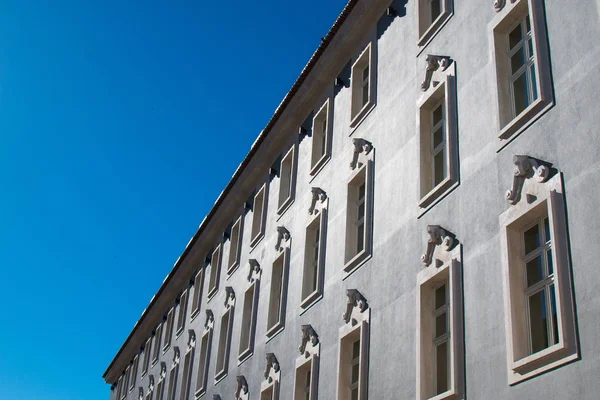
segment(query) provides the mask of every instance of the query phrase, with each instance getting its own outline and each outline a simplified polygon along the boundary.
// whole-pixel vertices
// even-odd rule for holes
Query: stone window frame
[[[148,372],[150,366],[150,362],[152,345],[152,336],[147,339],[143,348],[144,355],[142,367],[141,376],[144,377]]]
[[[502,267],[507,349],[507,371],[509,384],[513,385],[579,359],[579,354],[574,296],[569,252],[568,227],[562,174],[533,158],[521,155],[513,158],[515,166],[512,188],[507,192],[506,197],[511,206],[500,215]],[[529,354],[529,335],[526,330],[527,324],[525,301],[525,286],[522,262],[522,230],[532,222],[543,217],[548,217],[552,247],[552,257],[559,338],[559,342],[533,354]],[[552,171],[557,173],[550,177]]]
[[[174,307],[171,307],[166,315],[166,327],[164,333],[165,334],[164,338],[164,342],[162,350],[164,355],[169,349],[171,347],[173,331],[174,323]]]
[[[417,0],[416,4],[417,10],[416,9],[417,20],[418,38],[417,45],[418,51],[417,55],[420,54],[448,22],[454,14],[454,0],[440,0],[440,13],[432,22],[428,4],[432,2],[432,0]]]
[[[310,189],[312,194],[311,203],[308,211],[309,215],[308,221],[306,225],[305,246],[304,248],[305,252],[302,277],[300,309],[302,313],[309,309],[323,297],[324,281],[324,271],[326,252],[328,209],[329,200],[326,193],[318,187],[314,187]],[[309,271],[314,268],[314,276],[313,278],[316,282],[315,289],[310,292],[307,291]],[[314,248],[317,247],[317,255],[316,266],[313,265],[314,261]],[[319,232],[318,242],[315,237],[315,232],[317,228]]]
[[[156,388],[156,399],[154,400],[163,400],[164,398],[164,388],[166,381],[166,372],[167,368],[165,362],[161,362],[161,369],[159,377]]]
[[[210,262],[210,273],[208,287],[208,291],[207,296],[209,301],[214,298],[219,289],[221,271],[221,267],[223,256],[223,243],[220,239],[217,244],[211,253]]]
[[[158,361],[160,353],[161,346],[162,334],[163,323],[162,322],[157,325],[157,327],[155,330],[154,339],[154,343],[155,341],[152,351],[152,357],[150,363],[150,368],[154,366]]]
[[[139,364],[139,355],[135,355],[132,361],[132,363],[131,374],[129,380],[129,392],[133,391],[135,387],[137,375]]]
[[[350,275],[371,258],[373,246],[373,219],[374,185],[374,170],[375,150],[370,142],[361,138],[352,139],[354,147],[353,157],[350,166],[352,171],[347,181],[348,183],[346,211],[345,245],[344,254],[344,279]],[[358,232],[352,227],[355,217],[353,211],[359,199],[357,192],[363,181],[365,185],[363,243],[363,247],[361,251],[357,251],[358,241]]]
[[[464,394],[464,328],[462,274],[462,245],[455,242],[453,235],[439,225],[428,225],[427,230],[429,238],[427,242],[426,251],[420,258],[425,268],[417,274],[417,285],[418,289],[417,304],[416,334],[417,338],[417,361],[416,366],[417,400],[424,400],[429,399],[438,400],[458,398]],[[436,393],[435,367],[436,363],[435,356],[435,297],[436,289],[446,284],[446,320],[448,359],[447,371],[448,377],[448,389],[440,394]]]
[[[240,264],[241,255],[242,251],[242,245],[244,224],[244,220],[243,215],[239,215],[235,221],[232,226],[230,237],[230,241],[229,250],[227,270],[226,273],[228,278],[236,271]]]
[[[377,92],[376,85],[377,79],[376,75],[377,65],[377,40],[372,37],[353,63],[351,67],[350,86],[351,90],[350,109],[350,136],[369,113],[373,110],[376,105],[376,97]],[[364,81],[362,75],[367,65],[369,69],[368,84],[368,99],[366,103],[361,106],[362,92]],[[363,72],[358,73],[359,68]]]
[[[176,302],[178,303],[178,309],[177,322],[175,334],[176,339],[184,332],[186,316],[187,316],[187,309],[189,294],[189,289],[184,289]]]
[[[459,185],[458,132],[456,78],[456,63],[446,56],[426,55],[426,69],[425,78],[421,85],[422,94],[417,103],[417,131],[419,135],[419,156],[420,162],[419,197],[419,218]],[[430,147],[431,141],[431,123],[432,113],[439,104],[443,104],[443,116],[444,140],[445,178],[438,184],[433,187],[431,151]]]
[[[310,370],[309,396],[309,400],[318,400],[318,394],[319,369],[320,361],[320,346],[319,337],[311,325],[301,325],[302,336],[302,340],[298,349],[301,355],[296,359],[294,377],[294,400],[305,400],[305,382],[300,375]]]
[[[269,186],[266,180],[259,188],[254,196],[252,210],[252,217],[251,238],[250,247],[253,248],[261,241],[265,234],[266,218],[268,204]],[[259,206],[257,204],[257,198],[261,198]],[[260,210],[260,214],[256,213]]]
[[[490,46],[493,54],[496,80],[494,87],[497,109],[498,142],[500,150],[519,135],[554,105],[554,96],[552,84],[552,76],[547,39],[546,22],[543,0],[496,0],[495,6],[497,13],[489,25]],[[513,115],[513,99],[510,88],[510,61],[508,57],[508,32],[529,13],[532,35],[532,41],[535,58],[535,67],[537,98],[523,111],[518,115]]]
[[[171,368],[169,374],[168,386],[167,391],[167,400],[175,400],[176,396],[179,371],[180,357],[180,351],[178,347],[174,345],[173,350],[173,358]]]
[[[204,286],[205,272],[205,267],[198,269],[193,279],[193,293],[191,310],[190,317],[190,321],[192,321],[199,315],[201,310],[202,298]]]
[[[266,368],[264,374],[265,380],[261,383],[260,400],[263,400],[263,396],[267,400],[279,400],[280,396],[280,386],[281,374],[280,365],[274,353],[266,353]]]
[[[262,270],[257,260],[249,259],[249,273],[247,277],[248,287],[244,294],[244,301],[242,311],[242,317],[240,335],[240,340],[238,352],[238,366],[252,356],[254,352],[254,347],[260,288],[260,282]],[[245,341],[244,335],[248,335]]]
[[[182,377],[182,384],[180,394],[180,400],[187,400],[190,398],[191,390],[191,385],[193,374],[193,366],[194,356],[196,345],[196,336],[194,330],[189,329],[188,332],[188,339],[186,351],[184,358],[183,370]]]
[[[145,400],[151,400],[153,399],[154,385],[155,387],[154,377],[153,375],[149,375],[148,384]]]
[[[219,333],[219,340],[217,350],[214,383],[215,385],[225,378],[228,374],[229,360],[235,307],[236,300],[235,293],[232,287],[229,286],[225,288],[226,292],[226,296],[224,304],[225,309],[221,317],[221,323]]]
[[[208,384],[208,381],[212,341],[214,329],[214,316],[212,310],[206,310],[206,318],[202,335],[200,340],[200,344],[197,376],[195,392],[195,398],[201,398],[206,392]]]
[[[275,245],[276,255],[272,263],[270,288],[269,289],[269,304],[267,310],[267,323],[266,332],[267,342],[274,338],[278,334],[284,330],[285,326],[287,302],[288,285],[291,251],[291,237],[289,232],[284,226],[277,226],[277,240]],[[279,303],[277,315],[273,315],[275,309],[273,306],[274,299],[277,295],[273,281],[276,265],[277,263],[277,268],[281,268],[281,275],[280,280],[281,284],[279,288]]]
[[[297,174],[297,156],[296,145],[294,142],[290,147],[282,156],[280,164],[279,173],[278,207],[276,213],[280,217],[287,211],[294,201],[295,197]],[[289,183],[287,193],[282,192],[284,186],[283,185],[287,180]]]
[[[313,178],[321,171],[324,166],[331,158],[331,150],[333,126],[333,108],[331,105],[333,101],[328,97],[323,104],[315,114],[312,120],[311,155],[310,162],[310,170],[309,175]],[[317,135],[323,136],[324,146],[324,151],[319,157],[315,150],[319,142],[316,141]],[[318,126],[324,122],[325,122],[325,132]]]
[[[129,390],[130,367],[130,365],[129,364],[125,369],[124,373],[123,374],[123,382],[121,394],[121,400],[126,398],[128,394]]]
[[[359,373],[357,385],[358,393],[358,400],[366,400],[368,397],[368,378],[370,327],[370,309],[367,301],[363,295],[356,289],[348,289],[346,293],[348,300],[346,306],[346,310],[342,317],[344,324],[339,328],[338,343],[338,365],[337,400],[345,400],[351,398],[351,382],[348,382],[347,376],[351,376],[353,364],[352,355],[352,347],[356,340],[360,340],[360,347],[358,364],[359,366]]]

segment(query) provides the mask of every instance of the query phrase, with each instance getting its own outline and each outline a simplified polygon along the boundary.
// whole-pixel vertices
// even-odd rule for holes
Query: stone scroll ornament
[[[298,349],[301,354],[305,353],[309,341],[312,347],[316,346],[319,342],[319,338],[317,334],[311,325],[301,325],[302,336],[301,343]]]
[[[350,323],[352,318],[353,312],[356,309],[358,313],[362,313],[368,308],[368,304],[366,298],[356,289],[348,289],[346,295],[347,293],[348,300],[346,306],[346,311],[343,313],[342,318],[346,324]]]
[[[541,183],[545,182],[549,176],[549,168],[544,165],[540,165],[536,160],[528,156],[522,155],[515,155],[513,158],[513,162],[515,166],[513,180],[512,188],[506,192],[506,198],[509,204],[514,205],[518,203],[521,197],[521,193],[526,179],[533,178],[538,182]]]
[[[274,354],[275,353],[267,353],[266,356],[266,368],[264,374],[264,378],[268,380],[272,379],[271,375],[271,371],[275,372],[273,373],[278,373],[280,370],[280,366],[278,361]]]
[[[275,248],[277,251],[281,251],[285,248],[282,246],[282,242],[288,242],[290,238],[291,237],[289,232],[286,228],[282,226],[278,226],[277,229],[277,239],[276,243]]]
[[[494,3],[494,8],[496,12],[499,12],[506,6],[507,0],[495,0]],[[515,0],[510,0],[511,3],[515,3],[517,1]]]
[[[253,282],[260,279],[261,271],[262,271],[260,265],[256,259],[250,259],[249,262],[249,273],[247,277],[248,282],[252,283]]]
[[[227,308],[234,305],[235,303],[235,293],[232,287],[228,285],[225,289],[226,292],[225,297],[224,306]]]
[[[321,189],[317,187],[312,187],[311,190],[312,195],[311,199],[311,203],[309,208],[308,211],[309,215],[317,214],[319,210],[316,210],[317,202],[318,200],[321,204],[322,203],[327,199],[327,195],[326,192]]]
[[[165,362],[161,362],[160,380],[164,380],[166,376],[167,367]]]
[[[249,391],[247,381],[244,375],[240,375],[236,377],[237,385],[235,392],[235,399],[238,400],[246,400],[248,397],[248,393]]]
[[[439,69],[444,72],[449,66],[450,64],[450,58],[446,56],[434,55],[429,54],[426,58],[426,68],[425,77],[421,85],[421,90],[425,92],[429,89],[433,75],[433,73]]]
[[[147,389],[149,393],[152,393],[154,389],[155,382],[154,381],[154,377],[153,375],[149,375],[148,389],[147,387]]]
[[[445,229],[438,225],[427,225],[427,232],[429,236],[425,253],[421,256],[421,260],[424,266],[429,266],[433,260],[433,256],[436,246],[442,245],[446,250],[449,250],[453,243],[453,239]]]
[[[213,310],[208,309],[204,312],[206,312],[206,318],[204,326],[205,330],[211,329],[214,325],[214,315],[212,311]]]
[[[189,337],[187,345],[187,351],[189,351],[196,346],[196,336],[194,330],[189,329],[191,330],[188,331]]]
[[[141,387],[139,387],[138,398],[138,400],[143,400],[144,398],[143,388]]]
[[[359,159],[360,154],[368,155],[372,151],[373,147],[372,143],[364,139],[360,138],[355,138],[352,140],[354,148],[353,155],[352,159],[350,163],[350,167],[353,171],[357,167]]]
[[[213,400],[221,400],[221,396],[217,394],[214,394],[213,396]]]

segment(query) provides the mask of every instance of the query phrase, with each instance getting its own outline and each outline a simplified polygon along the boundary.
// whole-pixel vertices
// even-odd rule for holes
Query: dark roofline
[[[160,288],[144,311],[142,315],[110,364],[104,373],[102,378],[105,378],[112,367],[136,332],[138,327],[150,311],[185,259],[189,252],[214,216],[228,194],[236,183],[264,140],[283,113],[307,77],[313,69],[319,60],[321,56],[336,34],[354,7],[361,0],[349,0],[329,31],[302,71],[290,90],[286,95],[267,124],[234,174],[232,178],[186,247],[182,255],[180,256],[175,265],[163,282]]]

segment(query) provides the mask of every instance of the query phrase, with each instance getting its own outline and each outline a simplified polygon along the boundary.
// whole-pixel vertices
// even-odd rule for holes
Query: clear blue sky
[[[347,0],[261,1],[61,0],[57,1],[3,0],[0,5],[0,185],[0,399],[5,400],[31,400],[108,399],[109,391],[101,376],[198,226],[336,18]]]

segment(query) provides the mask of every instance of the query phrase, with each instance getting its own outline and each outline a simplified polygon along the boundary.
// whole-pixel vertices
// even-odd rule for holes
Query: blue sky
[[[0,334],[0,392],[3,400],[29,400],[108,399],[109,389],[101,376],[198,226],[344,6],[347,0],[306,0],[298,4],[271,0],[217,2],[174,0],[161,2],[150,0],[60,1],[3,0],[0,5],[0,298],[3,313]]]

